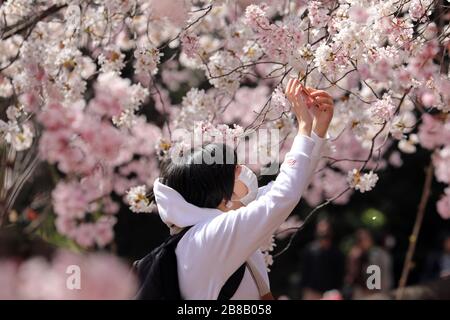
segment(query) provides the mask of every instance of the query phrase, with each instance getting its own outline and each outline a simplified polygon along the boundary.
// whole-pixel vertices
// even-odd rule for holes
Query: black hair
[[[237,155],[235,150],[225,144],[217,143],[212,143],[200,147],[194,148],[180,157],[172,160],[163,166],[161,180],[164,184],[172,188],[181,194],[186,201],[199,207],[210,208],[217,208],[223,199],[230,200],[234,189],[235,173],[237,162]]]

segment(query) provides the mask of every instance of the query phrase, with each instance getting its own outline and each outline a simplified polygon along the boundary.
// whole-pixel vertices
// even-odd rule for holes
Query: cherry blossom
[[[440,215],[443,219],[450,219],[450,188],[446,188],[444,193],[441,197],[439,201],[437,203],[437,210]]]
[[[58,299],[83,300],[114,299],[131,299],[136,291],[136,280],[125,263],[117,257],[103,253],[81,255],[62,250],[58,250],[50,262],[45,257],[37,256],[32,257],[19,263],[13,259],[3,260],[0,264],[0,296],[4,299],[28,299],[50,300]],[[76,266],[80,268],[80,290],[72,290],[67,287],[67,272],[70,266]]]
[[[348,179],[350,187],[360,191],[362,193],[369,191],[373,188],[378,180],[378,175],[374,173],[371,171],[368,173],[361,174],[359,170],[355,169],[354,169],[348,173]]]
[[[139,186],[131,188],[127,193],[127,200],[130,205],[130,210],[134,212],[150,212],[155,208],[151,205],[150,201],[147,196],[147,190],[145,185],[141,186]]]
[[[445,61],[450,40],[448,20],[438,12],[445,9],[441,4],[428,0],[401,2],[393,0],[311,1],[290,1],[288,5],[277,1],[202,1],[68,1],[58,0],[34,2],[19,0],[4,2],[0,8],[2,36],[0,43],[0,94],[5,114],[0,120],[0,143],[15,156],[7,161],[29,160],[34,165],[13,166],[28,169],[13,176],[20,185],[29,180],[38,162],[48,165],[52,173],[51,209],[57,231],[80,246],[93,249],[107,248],[114,238],[115,215],[122,205],[121,200],[135,211],[151,212],[152,206],[147,196],[158,173],[161,161],[204,142],[225,142],[235,146],[245,146],[248,152],[262,154],[277,147],[276,155],[264,157],[253,169],[263,174],[264,165],[281,161],[292,141],[295,124],[283,92],[289,77],[299,78],[305,86],[326,90],[334,98],[335,110],[323,156],[304,198],[313,207],[327,200],[340,206],[350,202],[355,191],[368,192],[374,187],[388,165],[399,166],[409,158],[401,155],[424,151],[432,158],[435,178],[445,190],[437,205],[440,215],[447,216],[449,175],[447,167],[450,136],[450,80]],[[257,130],[278,130],[277,140],[257,139]],[[5,185],[8,201],[20,191]]]

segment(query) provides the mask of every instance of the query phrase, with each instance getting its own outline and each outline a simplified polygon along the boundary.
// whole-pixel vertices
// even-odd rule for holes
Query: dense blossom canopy
[[[449,14],[443,1],[421,0],[402,1],[386,0],[261,1],[133,0],[49,0],[45,1],[7,0],[0,7],[0,93],[6,112],[0,123],[1,138],[17,161],[28,161],[27,168],[11,178],[1,201],[10,209],[18,192],[37,164],[34,154],[57,169],[57,181],[51,195],[57,231],[84,247],[102,247],[114,240],[113,228],[120,205],[112,195],[119,195],[136,211],[147,212],[152,210],[147,193],[159,171],[160,161],[192,146],[193,136],[201,135],[203,141],[223,141],[236,144],[249,140],[250,151],[263,153],[275,145],[281,152],[276,159],[269,154],[259,166],[281,159],[289,146],[295,126],[283,89],[289,77],[298,77],[305,85],[331,92],[335,102],[335,115],[329,131],[330,137],[325,155],[304,198],[312,207],[329,198],[336,204],[347,204],[353,191],[368,192],[377,185],[379,171],[390,165],[401,166],[403,153],[415,153],[419,147],[429,150],[436,180],[446,186],[435,208],[444,219],[450,218],[450,143]],[[279,130],[278,141],[258,138],[257,131],[262,128]]]

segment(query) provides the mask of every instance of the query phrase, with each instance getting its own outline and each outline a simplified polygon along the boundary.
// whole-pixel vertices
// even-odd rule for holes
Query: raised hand
[[[301,84],[298,79],[290,79],[286,88],[285,93],[287,98],[291,103],[298,122],[299,128],[299,133],[305,135],[310,136],[312,128],[313,122],[312,114],[308,110],[308,97]]]
[[[326,92],[322,90],[318,90],[308,87],[304,88],[304,90],[308,96],[307,101],[307,105],[312,114],[314,119],[313,124],[313,129],[314,133],[321,137],[325,137],[327,131],[333,116],[334,111],[334,107],[333,98]]]

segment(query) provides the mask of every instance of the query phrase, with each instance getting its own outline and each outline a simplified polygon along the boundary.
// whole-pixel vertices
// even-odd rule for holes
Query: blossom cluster
[[[447,9],[433,1],[358,0],[346,1],[235,1],[143,1],[74,1],[56,0],[32,3],[24,0],[4,1],[0,9],[2,36],[0,43],[0,96],[6,112],[0,123],[0,141],[16,152],[32,152],[34,143],[38,146],[40,159],[57,169],[57,179],[51,196],[58,231],[84,247],[105,246],[113,241],[113,228],[120,205],[114,195],[133,201],[132,210],[152,211],[146,195],[147,189],[129,189],[136,186],[151,188],[154,178],[159,175],[159,163],[166,158],[178,154],[200,142],[250,143],[250,149],[255,152],[279,149],[281,160],[294,136],[295,122],[283,91],[289,77],[300,78],[304,85],[324,90],[331,94],[335,103],[335,111],[324,156],[304,197],[311,206],[330,198],[336,204],[345,204],[350,200],[352,192],[368,192],[374,188],[382,171],[389,166],[400,166],[405,159],[402,154],[411,154],[422,148],[430,151],[436,179],[445,189],[436,207],[443,219],[450,216],[450,175],[448,171],[450,140],[450,79],[447,64],[450,26],[444,14],[432,14]],[[260,139],[253,133],[262,128],[279,131],[277,139]],[[275,160],[269,156],[255,170]]]
[[[102,299],[107,300],[130,299],[136,294],[137,282],[127,265],[115,256],[103,253],[84,255],[74,254],[60,249],[50,261],[40,256],[35,256],[20,262],[15,259],[0,259],[0,299],[10,300],[15,299],[60,300],[97,300]]]

